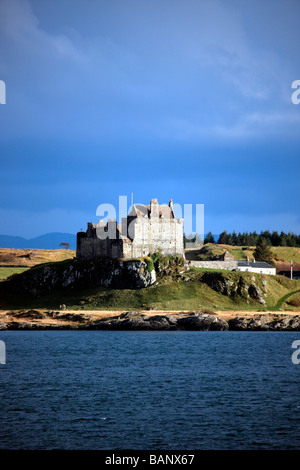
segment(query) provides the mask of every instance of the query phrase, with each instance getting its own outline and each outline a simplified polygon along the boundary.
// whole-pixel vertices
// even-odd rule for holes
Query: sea
[[[295,359],[295,342],[300,340],[300,332],[188,331],[50,331],[0,331],[0,339],[5,347],[5,363],[0,364],[0,449],[23,450],[120,450],[124,449],[147,450],[294,450],[300,448],[300,366]]]

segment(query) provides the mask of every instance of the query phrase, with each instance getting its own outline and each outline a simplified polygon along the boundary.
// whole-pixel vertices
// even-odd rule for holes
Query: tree
[[[261,237],[265,238],[268,245],[271,245],[272,244],[271,239],[271,234],[269,230],[265,230],[264,232],[261,232],[260,237]]]
[[[279,246],[280,244],[280,236],[277,231],[273,231],[271,237],[271,241],[273,246]]]
[[[283,232],[281,232],[280,235],[280,246],[287,246],[286,234]]]
[[[70,245],[71,244],[63,242],[59,244],[61,245],[59,246],[62,246],[66,249],[68,249]]]
[[[269,246],[265,237],[259,237],[255,250],[253,254],[256,261],[264,261],[268,263],[273,265],[274,264],[271,250]]]
[[[240,231],[237,236],[237,245],[240,246],[242,245],[242,235]]]
[[[220,235],[219,237],[218,244],[228,244],[228,236],[227,231],[223,231]]]
[[[210,243],[215,244],[215,240],[213,234],[210,232],[208,232],[204,240],[204,244]]]
[[[234,245],[234,246],[238,245],[238,237],[235,231],[233,231],[232,236],[232,245]]]

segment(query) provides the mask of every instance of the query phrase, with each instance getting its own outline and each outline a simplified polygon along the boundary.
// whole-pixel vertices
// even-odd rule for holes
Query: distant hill
[[[30,239],[26,239],[22,237],[16,236],[0,235],[0,248],[12,248],[19,249],[17,248],[27,249],[25,248],[34,249],[56,249],[60,248],[60,243],[66,243],[70,244],[69,249],[76,250],[76,235],[67,233],[54,232],[46,234]]]

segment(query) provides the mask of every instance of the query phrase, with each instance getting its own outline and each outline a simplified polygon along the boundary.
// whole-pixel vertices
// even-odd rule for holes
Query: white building
[[[263,261],[237,261],[238,264],[237,269],[239,271],[246,271],[250,272],[266,274],[271,275],[276,275],[276,267],[273,266]]]

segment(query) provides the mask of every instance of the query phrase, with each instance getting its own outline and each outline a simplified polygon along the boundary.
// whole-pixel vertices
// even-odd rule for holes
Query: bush
[[[143,261],[145,261],[147,266],[146,268],[148,272],[150,272],[155,269],[154,267],[154,263],[152,258],[150,256],[148,259],[148,257]]]
[[[290,306],[299,307],[300,305],[300,300],[298,299],[293,299],[289,301],[288,300],[288,304],[292,305]]]

